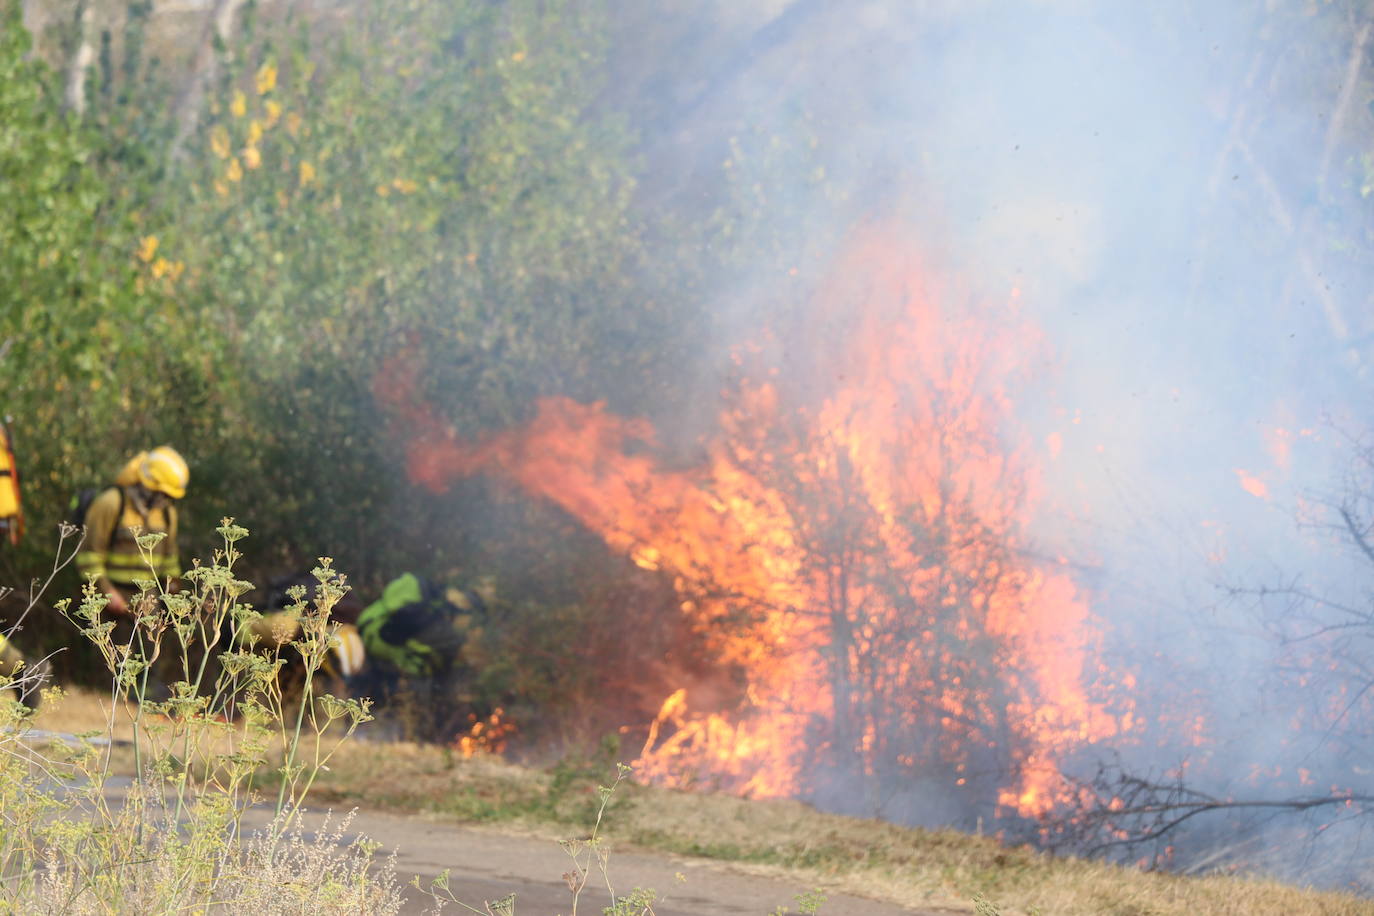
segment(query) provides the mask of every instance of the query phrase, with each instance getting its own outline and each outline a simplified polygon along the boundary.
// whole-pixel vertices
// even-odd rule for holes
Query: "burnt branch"
[[[1080,803],[1049,827],[1059,848],[1073,848],[1090,855],[1103,855],[1143,846],[1166,838],[1183,825],[1201,816],[1228,813],[1266,812],[1294,814],[1325,808],[1347,808],[1352,816],[1364,816],[1374,809],[1374,795],[1352,792],[1336,792],[1328,795],[1265,799],[1249,799],[1217,796],[1189,786],[1181,769],[1165,776],[1140,775],[1126,770],[1119,764],[1102,764],[1093,778],[1077,782]]]
[[[1348,507],[1343,506],[1338,510],[1345,524],[1346,531],[1354,543],[1371,563],[1374,564],[1374,548],[1370,544],[1366,536],[1366,532],[1363,531]]]

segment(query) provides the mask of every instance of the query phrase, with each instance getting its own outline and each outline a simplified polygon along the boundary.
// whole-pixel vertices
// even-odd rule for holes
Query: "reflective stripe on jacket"
[[[109,487],[92,501],[85,518],[86,535],[81,551],[77,554],[76,563],[83,576],[106,577],[113,584],[132,589],[139,580],[150,580],[154,574],[163,580],[178,577],[181,572],[176,544],[177,532],[177,512],[173,506],[141,512],[133,487]],[[151,550],[147,559],[140,551],[133,527],[141,528],[140,534],[165,533],[166,537]]]

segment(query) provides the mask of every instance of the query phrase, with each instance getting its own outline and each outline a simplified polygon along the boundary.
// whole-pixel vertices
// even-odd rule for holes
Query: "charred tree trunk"
[[[866,770],[862,747],[862,736],[865,728],[855,660],[857,654],[855,609],[851,602],[854,577],[859,570],[855,543],[854,497],[849,466],[841,450],[830,455],[835,461],[834,477],[817,481],[814,496],[827,507],[830,523],[814,532],[806,553],[817,581],[824,583],[824,607],[815,610],[828,637],[825,658],[831,698],[831,720],[829,726],[829,763],[838,770],[840,783],[851,786],[858,785],[865,777]]]
[[[853,652],[853,635],[847,600],[848,570],[844,558],[840,556],[837,569],[832,569],[827,576],[828,586],[828,610],[830,639],[829,660],[833,716],[833,751],[839,764],[848,769],[852,768],[854,753],[858,742],[852,693],[853,677],[849,662]]]

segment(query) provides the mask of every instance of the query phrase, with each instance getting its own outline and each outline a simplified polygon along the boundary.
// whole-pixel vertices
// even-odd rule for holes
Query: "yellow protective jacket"
[[[109,487],[91,502],[85,517],[86,538],[75,562],[83,576],[106,577],[113,584],[127,590],[135,590],[137,580],[150,580],[152,572],[163,580],[179,577],[181,572],[177,548],[177,513],[175,507],[147,510],[138,499],[135,487],[126,485]],[[133,529],[136,525],[143,534],[164,532],[167,536],[152,549],[151,566],[140,552]]]
[[[22,536],[24,528],[24,519],[20,494],[19,474],[7,428],[0,424],[0,531],[13,544],[17,544]]]

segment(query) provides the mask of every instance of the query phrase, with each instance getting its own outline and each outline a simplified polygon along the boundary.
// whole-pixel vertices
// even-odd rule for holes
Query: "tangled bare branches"
[[[1124,854],[1135,856],[1155,845],[1146,858],[1161,866],[1172,857],[1171,837],[1179,828],[1201,815],[1229,815],[1232,826],[1246,815],[1291,814],[1326,809],[1335,813],[1331,820],[1365,816],[1374,810],[1374,795],[1346,792],[1279,798],[1225,796],[1203,791],[1189,784],[1185,766],[1163,773],[1134,773],[1117,761],[1100,764],[1093,777],[1077,781],[1078,804],[1058,818],[1052,829],[1051,845],[1061,849],[1072,849],[1092,855],[1117,856]]]

